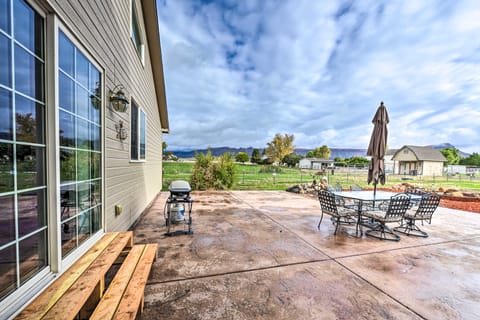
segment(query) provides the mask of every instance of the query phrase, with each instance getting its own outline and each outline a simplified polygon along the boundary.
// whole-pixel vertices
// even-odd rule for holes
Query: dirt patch
[[[448,208],[466,211],[478,213],[480,213],[480,200],[472,201],[466,201],[458,199],[448,198],[442,198],[440,204],[440,206]]]

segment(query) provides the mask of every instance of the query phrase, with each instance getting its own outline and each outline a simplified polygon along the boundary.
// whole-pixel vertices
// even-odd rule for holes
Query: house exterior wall
[[[416,161],[418,160],[415,154],[412,152],[407,148],[402,148],[402,150],[399,150],[396,154],[393,160],[398,161]]]
[[[49,2],[56,13],[84,47],[97,61],[104,70],[105,82],[105,97],[104,114],[105,118],[104,141],[105,197],[104,201],[105,231],[113,231],[126,230],[140,215],[145,208],[161,190],[162,182],[162,134],[148,46],[145,40],[144,57],[144,66],[138,55],[130,35],[130,23],[131,9],[130,0],[112,1],[73,1],[58,0]],[[130,161],[130,107],[126,113],[117,113],[108,107],[108,91],[119,84],[124,85],[127,97],[132,97],[146,114],[147,128],[146,161]],[[122,141],[118,139],[115,126],[119,121],[123,121],[129,137]],[[144,39],[146,39],[141,2],[137,0],[136,4]],[[115,216],[115,205],[121,205],[124,211],[119,216]]]
[[[424,160],[423,171],[423,176],[441,176],[443,175],[443,171],[444,165],[443,167],[443,162],[425,161]]]
[[[31,214],[44,215],[45,226],[39,226],[39,230],[48,235],[41,253],[45,253],[44,265],[33,271],[31,278],[24,283],[17,280],[12,282],[8,273],[16,273],[8,270],[0,275],[0,283],[9,287],[9,292],[0,294],[0,319],[9,318],[22,307],[32,297],[41,290],[59,273],[63,272],[99,239],[103,232],[127,230],[162,190],[162,133],[167,123],[164,90],[158,95],[160,84],[153,68],[159,69],[158,59],[152,64],[142,8],[148,1],[148,8],[155,7],[154,0],[121,0],[91,1],[69,0],[10,0],[0,3],[1,7],[10,6],[5,12],[15,12],[14,6],[24,7],[39,15],[44,32],[39,37],[44,53],[41,58],[36,57],[42,64],[41,81],[37,81],[46,98],[41,99],[43,115],[36,118],[37,127],[44,126],[45,143],[40,146],[45,149],[46,156],[26,156],[25,161],[37,161],[38,176],[46,174],[45,196],[40,194],[41,186],[33,186],[39,205],[31,208],[42,207],[41,200],[46,202],[44,211],[37,210]],[[70,183],[61,175],[72,172],[74,193],[79,197],[81,185],[87,185],[87,192],[98,195],[93,205],[90,197],[86,208],[81,207],[79,198],[75,199],[72,208],[76,231],[80,230],[81,218],[88,213],[85,233],[75,239],[77,233],[65,231],[64,210],[64,187]],[[131,160],[131,117],[133,101],[145,115],[146,150],[144,160]],[[77,59],[84,57],[87,67],[86,86],[77,78],[75,69],[73,77],[60,66],[62,42],[72,44],[74,55],[71,64],[78,68]],[[131,35],[132,1],[135,1],[140,29],[144,44],[143,57],[139,57]],[[126,113],[114,111],[110,104],[110,91],[118,85],[122,85],[125,95],[130,102]],[[72,81],[74,89],[67,96],[80,101],[77,93],[83,90],[86,94],[86,107],[75,101],[71,111],[62,106],[61,102],[65,97],[61,92],[67,91],[59,82],[62,77],[63,84]],[[61,114],[70,116],[77,121],[72,147],[63,145],[62,122]],[[18,237],[6,242],[0,253],[13,252],[10,264],[23,271],[21,261],[15,257],[23,240]],[[85,122],[89,137],[82,140],[87,146],[99,140],[99,148],[79,146],[79,122]],[[65,150],[73,150],[73,170],[64,167],[65,160],[61,159]],[[9,198],[26,192],[15,187],[11,190],[0,190],[0,196]],[[1,35],[11,43],[18,40],[2,24]],[[12,210],[1,207],[0,215],[18,217],[18,210],[12,205]],[[7,139],[0,137],[2,146],[15,146],[18,135]],[[64,252],[66,233],[76,244],[71,251]],[[14,84],[2,85],[1,90],[8,90],[14,95],[22,92]],[[119,139],[117,127],[121,121],[126,131],[127,139]],[[98,154],[100,159],[95,170],[100,169],[101,177],[92,174],[94,159]],[[88,165],[80,165],[80,154],[89,154]],[[100,119],[91,120],[92,107],[97,110]],[[115,204],[123,208],[121,215],[115,215]],[[100,82],[89,79],[92,74],[99,74]],[[98,181],[100,190],[88,191]],[[93,105],[95,96],[99,96],[100,105]],[[96,131],[98,127],[99,139],[89,136]],[[101,83],[97,88],[90,88],[91,83]],[[149,22],[156,21],[148,12]],[[81,174],[88,174],[87,178],[79,178],[81,169]],[[26,29],[33,34],[35,29]],[[12,64],[7,68],[17,68]]]
[[[312,165],[311,160],[307,159],[301,159],[299,162],[299,168],[302,169],[311,169],[312,167]]]

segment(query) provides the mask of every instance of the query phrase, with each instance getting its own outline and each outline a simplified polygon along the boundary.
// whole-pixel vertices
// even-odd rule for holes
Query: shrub
[[[219,190],[228,189],[233,186],[235,166],[233,154],[227,153],[216,159],[212,155],[209,149],[206,154],[200,153],[195,154],[196,161],[193,167],[190,183],[192,188],[198,190],[215,189]]]

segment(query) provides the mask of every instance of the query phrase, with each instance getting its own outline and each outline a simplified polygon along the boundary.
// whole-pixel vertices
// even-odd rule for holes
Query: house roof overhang
[[[161,127],[161,131],[165,133],[169,133],[169,124],[164,78],[159,29],[158,21],[156,0],[142,0],[142,6],[145,22],[146,34],[151,62],[155,88],[160,118]]]

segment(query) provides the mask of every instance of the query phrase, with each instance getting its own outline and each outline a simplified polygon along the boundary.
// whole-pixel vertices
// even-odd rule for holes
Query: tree
[[[356,156],[346,159],[347,164],[350,165],[368,165],[370,162],[367,158],[363,157]]]
[[[460,159],[459,164],[464,165],[480,166],[480,154],[473,152],[470,156],[463,158]]]
[[[258,164],[262,162],[261,157],[260,150],[258,149],[253,149],[250,162],[251,161],[252,163],[256,163]]]
[[[303,156],[293,153],[291,153],[283,158],[282,162],[286,164],[290,167],[295,167],[303,157]]]
[[[280,163],[286,155],[290,154],[294,152],[293,139],[294,141],[294,134],[290,135],[286,134],[283,137],[281,134],[277,133],[271,142],[267,143],[267,147],[265,150],[265,154],[274,162]]]
[[[316,148],[307,152],[306,157],[309,158],[314,158],[329,159],[331,154],[331,150],[325,145]]]
[[[238,152],[235,157],[235,161],[239,162],[244,163],[249,161],[249,157],[248,153],[244,152]]]
[[[452,165],[459,164],[460,158],[459,154],[459,150],[453,147],[448,147],[446,148],[440,150],[440,151],[447,160],[449,165]]]

